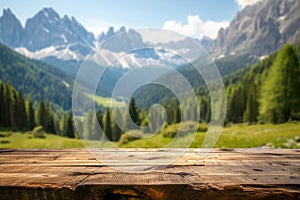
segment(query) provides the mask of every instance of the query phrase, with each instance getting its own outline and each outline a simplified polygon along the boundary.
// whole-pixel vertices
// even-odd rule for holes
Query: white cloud
[[[205,36],[209,37],[213,39],[217,37],[218,32],[221,27],[226,28],[229,24],[229,22],[225,21],[220,22],[212,21],[205,21],[201,20],[199,16],[193,16],[189,15],[187,18],[187,24],[182,24],[181,22],[171,21],[171,20],[165,22],[163,28],[177,32],[182,34],[200,39],[204,36]]]
[[[238,5],[242,8],[243,8],[248,5],[252,5],[262,0],[235,0]]]
[[[168,31],[158,28],[143,28],[139,29],[135,29],[136,31],[142,35],[143,41],[153,43],[166,43],[172,41],[176,41],[183,40],[185,37],[179,34],[177,34],[172,31]]]

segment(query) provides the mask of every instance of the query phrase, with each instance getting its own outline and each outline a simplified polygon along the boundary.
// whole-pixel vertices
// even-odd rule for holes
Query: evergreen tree
[[[173,123],[180,123],[181,119],[181,113],[180,108],[181,107],[177,106],[174,111],[174,118]]]
[[[60,123],[59,119],[55,113],[53,111],[52,115],[53,123],[54,123],[55,133],[61,135]]]
[[[229,104],[228,109],[230,110],[229,115],[226,115],[229,117],[229,121],[236,123],[240,123],[243,122],[244,111],[246,106],[246,95],[245,93],[244,86],[240,84],[233,90],[232,95],[229,101]]]
[[[263,122],[280,123],[285,122],[292,118],[293,113],[299,112],[299,102],[300,92],[299,87],[300,81],[299,76],[300,78],[299,62],[297,57],[291,45],[285,45],[278,53],[274,62],[270,69],[267,78],[263,82],[260,103],[261,103],[259,112],[260,118]]]
[[[100,140],[102,136],[102,132],[99,126],[100,125],[99,122],[97,114],[94,114],[92,120],[91,126],[92,134],[92,138],[90,139],[96,140]]]
[[[93,133],[92,126],[94,115],[95,115],[93,111],[91,110],[90,109],[87,113],[87,114],[83,123],[83,138],[86,139],[93,139]]]
[[[98,110],[96,114],[98,122],[102,130],[103,130],[103,117],[101,111],[102,110]]]
[[[34,116],[35,118],[34,110],[32,102],[31,95],[28,95],[27,104],[27,122],[28,128],[29,130],[33,130],[33,128],[35,127],[35,123]]]
[[[105,113],[104,116],[104,133],[107,139],[111,141],[112,141],[112,134],[113,136],[112,129],[111,113],[111,112],[110,108],[107,108]]]
[[[27,117],[26,110],[25,101],[21,92],[18,93],[16,108],[17,108],[17,126],[18,128],[23,130],[27,128]]]
[[[60,135],[65,137],[69,136],[67,135],[68,127],[68,117],[69,117],[67,113],[65,113],[67,112],[63,113],[60,123]]]
[[[127,130],[131,130],[136,128],[135,127],[132,123],[134,123],[138,126],[139,126],[141,122],[140,123],[139,115],[139,111],[136,105],[134,98],[132,97],[129,102],[129,106],[127,112],[125,114],[124,121],[124,125]]]
[[[210,98],[208,97],[202,97],[200,103],[200,120],[202,121],[209,122],[211,117],[211,111]]]
[[[139,126],[141,122],[140,123],[139,115],[139,111],[136,105],[135,100],[133,97],[130,99],[129,106],[129,113],[133,122]]]
[[[4,85],[1,81],[0,87],[1,97],[0,102],[1,100],[1,104],[0,106],[1,110],[0,116],[1,114],[1,123],[0,125],[4,127],[14,127],[12,126],[12,122],[14,119],[12,118],[12,114],[14,111],[15,107],[13,104],[13,102],[12,89],[9,83],[5,84]]]
[[[9,102],[8,96],[7,85],[2,83],[0,86],[1,98],[1,102],[0,106],[1,110],[0,116],[1,114],[1,126],[6,127],[10,126],[10,117]]]
[[[113,124],[112,133],[113,133],[112,137],[112,141],[119,141],[120,138],[122,134],[122,131],[116,122],[116,120],[113,120]],[[115,117],[121,116],[121,113],[119,109],[117,107],[114,112]],[[119,121],[121,121],[120,119]]]
[[[4,111],[5,101],[4,94],[5,96],[4,91],[4,86],[2,82],[0,80],[0,126],[3,126],[3,121],[5,116],[3,115],[5,114]]]
[[[36,114],[35,116],[36,120],[36,124],[39,125],[43,126],[45,130],[46,127],[47,129],[48,123],[48,115],[46,106],[44,102],[42,101],[41,101],[38,106],[36,110]]]
[[[57,134],[58,132],[56,131],[54,117],[54,113],[51,111],[50,110],[48,117],[48,126],[46,130],[46,131],[50,133]]]
[[[256,88],[255,84],[251,84],[248,88],[248,93],[247,98],[246,109],[244,113],[243,121],[246,122],[248,122],[248,124],[255,123],[257,122],[258,110],[259,104],[258,106],[258,101],[257,94],[258,92]]]
[[[75,138],[73,123],[73,118],[72,113],[69,113],[67,116],[67,121],[66,132],[66,136],[70,138]]]
[[[11,113],[12,121],[12,128],[19,128],[18,125],[19,125],[18,112],[18,92],[11,86],[12,97],[13,105],[12,103],[13,107],[13,112]]]
[[[47,127],[44,127],[45,131],[51,133],[53,133],[54,129],[54,124],[52,118],[52,110],[50,106],[50,102],[48,101],[47,100],[46,106],[47,122]]]
[[[9,82],[7,85],[6,83],[6,103],[8,111],[7,109],[6,113],[7,111],[7,116],[6,116],[8,120],[6,126],[9,127],[16,128],[15,113],[16,113],[15,106],[15,101],[14,97],[17,95],[14,95],[14,92]]]
[[[76,128],[75,133],[76,131],[75,137],[77,135],[81,137],[83,137],[83,122],[81,120],[77,120],[75,121],[76,125],[74,128]]]
[[[165,124],[163,123],[165,123],[164,119],[166,119],[166,113],[158,107],[154,107],[153,110],[154,111],[150,113],[151,126],[151,130],[153,133],[157,133]]]

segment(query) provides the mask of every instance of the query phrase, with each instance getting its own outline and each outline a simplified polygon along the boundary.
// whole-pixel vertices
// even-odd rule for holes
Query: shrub
[[[132,141],[142,138],[144,135],[142,131],[138,130],[131,130],[127,132],[122,135],[119,141],[119,144],[125,144],[131,141]]]
[[[178,133],[180,137],[185,135],[189,133],[193,133],[193,132],[197,131],[198,125],[198,123],[197,122],[187,121],[188,122],[184,122],[176,124],[171,125],[162,130],[161,132],[164,137],[170,137],[172,138],[175,137]],[[181,128],[180,132],[178,132],[179,130],[179,128]]]
[[[232,127],[233,124],[230,122],[228,122],[224,124],[224,128],[228,128]]]
[[[200,123],[198,126],[198,131],[201,132],[206,132],[208,129],[208,125],[205,123]]]
[[[0,135],[0,137],[9,137],[13,134],[10,132],[1,132]]]
[[[46,138],[46,134],[43,128],[43,126],[38,126],[34,128],[32,132],[34,138]]]
[[[0,143],[3,144],[9,144],[11,142],[8,140],[1,140]]]
[[[142,122],[141,124],[142,128],[141,128],[144,133],[150,133],[151,132],[150,127],[147,126],[150,124],[148,117],[147,119]]]

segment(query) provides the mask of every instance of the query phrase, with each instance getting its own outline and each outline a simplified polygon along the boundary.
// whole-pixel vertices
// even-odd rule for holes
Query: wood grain
[[[121,153],[116,149],[90,149],[90,152],[85,149],[0,149],[0,199],[300,199],[300,149],[215,149],[204,158],[200,158],[201,149],[190,149],[173,163],[164,165],[177,156],[180,149],[126,149],[130,155]],[[100,158],[102,162],[98,161],[91,153]],[[109,162],[110,166],[104,165]]]

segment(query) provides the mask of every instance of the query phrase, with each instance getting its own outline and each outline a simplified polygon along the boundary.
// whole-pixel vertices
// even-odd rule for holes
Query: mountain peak
[[[35,15],[34,17],[38,16],[39,17],[43,16],[44,17],[47,19],[55,20],[59,20],[60,18],[59,14],[52,8],[51,7],[47,7],[45,8],[44,8]]]
[[[110,26],[107,32],[107,36],[108,34],[110,36],[115,34],[114,29],[114,27]]]
[[[58,15],[58,14],[53,8],[49,7],[46,7],[41,10],[44,12],[44,13]]]
[[[70,19],[68,15],[64,15],[62,19],[65,20],[63,19],[67,20],[71,20]]]
[[[22,45],[25,39],[25,34],[22,26],[20,22],[16,17],[11,11],[8,7],[7,9],[3,9],[3,15],[4,16],[0,17],[0,42],[10,47],[14,47],[12,48],[18,47]]]
[[[119,32],[126,32],[126,27],[122,26],[119,30]]]
[[[13,14],[9,8],[5,9],[3,9],[3,16],[6,15],[13,15]]]
[[[71,45],[80,46],[84,46],[88,48],[92,47],[94,38],[92,34],[87,31],[74,17],[69,17],[68,15],[64,15],[61,19],[57,12],[52,8],[44,8],[31,18],[26,21],[25,31],[27,38],[26,44],[24,45],[29,51],[34,52],[53,46],[57,47],[60,46],[64,46],[68,47]],[[86,50],[81,48],[79,51],[86,52]]]

